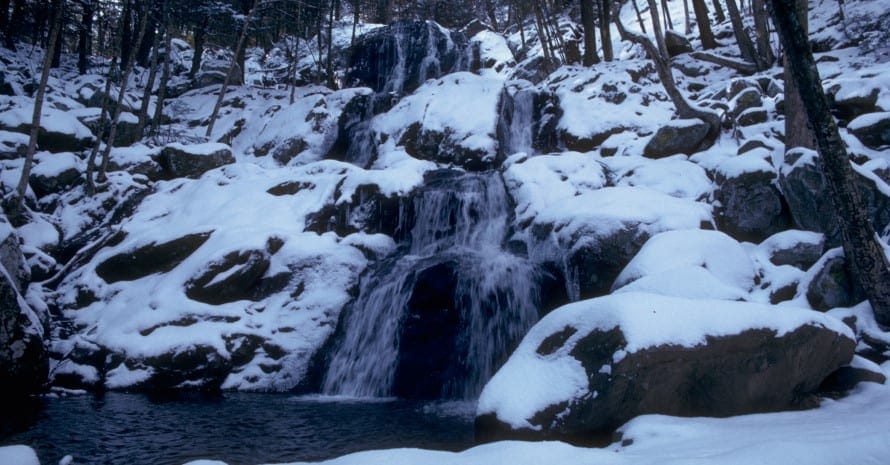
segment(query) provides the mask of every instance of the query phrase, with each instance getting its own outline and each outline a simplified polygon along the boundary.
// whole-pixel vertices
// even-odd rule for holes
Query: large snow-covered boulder
[[[478,401],[476,424],[477,440],[486,441],[505,438],[570,438],[591,440],[596,434],[609,434],[636,415],[651,413],[687,416],[724,416],[813,406],[807,395],[817,389],[826,376],[852,359],[856,341],[851,330],[837,319],[808,310],[723,301],[678,299],[642,293],[627,293],[574,303],[555,310],[534,326],[505,365],[490,379]]]
[[[516,205],[517,240],[523,240],[531,258],[541,263],[553,262],[563,269],[568,282],[569,295],[575,299],[601,295],[608,292],[618,274],[639,250],[649,237],[660,232],[677,229],[695,229],[712,222],[709,206],[691,199],[675,197],[659,191],[657,181],[651,188],[644,184],[631,187],[627,185],[606,186],[608,180],[601,159],[593,155],[568,152],[558,156],[516,157],[509,159],[504,177]]]
[[[347,81],[371,88],[376,92],[399,94],[412,92],[429,79],[436,78],[462,69],[467,39],[462,33],[450,31],[431,21],[398,21],[389,26],[376,29],[359,37],[352,49],[348,64]]]
[[[716,169],[717,187],[714,197],[720,204],[717,220],[720,228],[738,239],[758,242],[773,234],[788,228],[791,218],[781,193],[775,185],[778,176],[767,158],[771,155],[766,149],[756,149],[721,162]]]
[[[691,154],[702,148],[706,141],[710,126],[700,119],[685,119],[670,122],[662,126],[649,140],[644,149],[644,155],[653,159],[680,153]]]
[[[50,152],[74,152],[84,150],[91,146],[95,138],[89,129],[68,112],[59,110],[50,105],[43,105],[40,126],[38,133],[38,148]],[[31,124],[34,107],[33,100],[23,97],[10,97],[0,100],[0,130],[29,134],[31,129]]]
[[[890,145],[890,112],[868,113],[858,117],[849,123],[847,127],[849,131],[855,135],[862,143],[871,148],[878,149],[885,146]]]
[[[178,143],[168,144],[160,153],[158,161],[162,167],[166,176],[170,178],[188,177],[193,178],[199,177],[207,171],[236,162],[228,145],[219,143],[208,143],[192,145],[186,145]]]
[[[29,181],[30,186],[38,197],[42,197],[46,195],[59,192],[82,181],[81,176],[85,163],[78,157],[72,153],[55,153],[41,152],[35,155],[35,164],[32,169]]]
[[[710,230],[677,230],[663,232],[654,236],[647,241],[639,252],[618,275],[613,286],[613,291],[624,292],[646,292],[678,297],[732,300],[743,300],[754,285],[756,270],[754,264],[740,244],[724,233]]]
[[[426,83],[413,94],[402,100],[388,112],[375,118],[372,125],[381,139],[392,139],[409,154],[416,158],[460,166],[472,170],[492,169],[498,164],[496,134],[498,101],[503,83],[498,79],[478,76],[467,72],[459,72]]]

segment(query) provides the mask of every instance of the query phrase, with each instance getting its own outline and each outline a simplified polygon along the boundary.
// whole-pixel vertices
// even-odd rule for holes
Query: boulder
[[[171,179],[180,177],[197,178],[207,171],[236,162],[228,145],[217,143],[208,143],[193,145],[185,145],[177,143],[167,145],[160,153],[158,161],[163,169],[166,176]]]
[[[22,158],[26,155],[29,139],[28,135],[20,133],[0,130],[0,160],[7,159],[13,159]]]
[[[249,250],[228,253],[220,260],[207,265],[205,271],[186,282],[186,294],[190,299],[214,305],[244,300],[258,301],[266,297],[287,283],[288,276],[277,281],[285,281],[276,289],[271,289],[263,285],[263,277],[270,265],[269,253],[263,250]]]
[[[50,194],[59,193],[68,188],[81,182],[81,168],[83,164],[78,157],[71,153],[59,153],[55,154],[41,153],[34,157],[38,162],[32,169],[29,179],[29,183],[38,199]]]
[[[73,116],[67,113],[47,106],[43,112],[37,140],[38,149],[54,153],[61,152],[74,152],[86,150],[90,147],[95,139],[89,129],[81,123]],[[31,125],[31,108],[25,107],[16,107],[0,114],[0,130],[14,132],[26,135],[30,135]]]
[[[692,46],[688,38],[672,30],[668,29],[665,33],[664,37],[666,46],[667,46],[668,55],[672,58],[685,53],[691,53],[693,50]]]
[[[336,202],[326,206],[317,212],[306,215],[306,230],[316,232],[320,234],[331,231],[342,237],[357,232],[363,232],[369,234],[385,234],[397,239],[405,233],[399,229],[404,212],[410,210],[410,202],[406,202],[394,196],[383,195],[378,185],[361,185],[356,188],[356,192],[351,201]]]
[[[48,374],[48,357],[44,341],[44,329],[38,317],[25,301],[17,288],[17,285],[3,265],[0,269],[0,383],[3,387],[4,396],[20,397],[40,393],[46,383]]]
[[[714,193],[714,198],[720,203],[717,218],[720,229],[740,240],[758,242],[773,234],[788,228],[791,222],[791,217],[781,193],[775,185],[776,174],[772,167],[755,153],[750,152],[720,165],[716,179],[717,188]]]
[[[96,268],[96,273],[104,280],[109,283],[136,280],[151,274],[170,271],[201,246],[210,236],[211,232],[206,232],[186,235],[163,243],[153,243],[139,247],[111,257],[101,262]]]
[[[878,149],[890,144],[890,112],[880,112],[876,113],[871,113],[860,116],[853,120],[848,124],[847,129],[859,139],[866,146],[873,149]]]
[[[476,441],[508,439],[569,439],[589,441],[598,436],[608,438],[620,425],[641,414],[720,417],[816,406],[810,396],[830,373],[851,361],[856,344],[852,330],[834,318],[804,309],[784,308],[779,312],[771,306],[738,302],[680,299],[640,293],[626,293],[573,303],[555,310],[533,327],[510,358],[485,387],[477,405]]]
[[[765,108],[749,108],[737,116],[736,123],[740,126],[745,127],[768,122],[768,114]]]
[[[31,278],[27,264],[20,245],[21,240],[19,236],[8,221],[4,215],[0,214],[0,267],[4,268],[15,289],[20,292],[24,292]]]
[[[880,87],[874,86],[869,86],[863,83],[856,83],[860,85],[841,86],[833,95],[833,109],[839,118],[846,121],[851,121],[862,115],[875,112],[880,110],[877,106],[878,97],[880,93]]]
[[[778,233],[764,240],[758,247],[766,253],[771,263],[777,266],[790,265],[802,270],[806,270],[816,263],[822,255],[825,247],[825,235],[809,231],[787,230]]]
[[[374,30],[359,37],[351,51],[346,76],[348,83],[372,88],[376,92],[384,92],[398,94],[407,94],[416,89],[428,79],[435,78],[460,70],[461,62],[467,42],[466,38],[462,33],[450,31],[431,21],[414,21],[404,20]]]
[[[807,300],[814,309],[821,311],[826,311],[836,307],[849,307],[857,304],[866,298],[862,291],[855,287],[844,257],[840,249],[832,249],[819,262],[814,265],[815,273],[807,288],[806,293]]]
[[[780,169],[779,186],[786,200],[795,224],[800,229],[825,233],[827,247],[834,247],[841,244],[840,232],[835,213],[830,201],[826,196],[828,191],[825,179],[821,171],[819,158],[816,152],[800,149],[795,149],[786,153],[784,163]],[[890,196],[886,195],[886,181],[881,178],[882,169],[879,167],[871,171],[854,165],[853,173],[856,187],[875,229],[880,232],[890,224]]]
[[[691,154],[698,150],[704,143],[710,129],[709,125],[700,119],[687,119],[673,121],[662,127],[651,137],[644,150],[644,156],[651,158],[660,158],[680,153]]]
[[[744,112],[749,109],[762,106],[763,102],[759,88],[753,87],[747,87],[740,91],[729,103],[729,113],[733,118],[737,118]]]

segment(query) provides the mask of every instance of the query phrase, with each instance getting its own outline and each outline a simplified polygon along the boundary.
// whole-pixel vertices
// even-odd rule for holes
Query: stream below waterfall
[[[210,397],[192,393],[173,394],[173,398],[138,394],[108,393],[103,396],[86,395],[61,398],[45,398],[15,412],[4,411],[0,418],[0,445],[24,444],[34,448],[44,465],[54,465],[66,455],[74,456],[73,464],[179,465],[198,458],[221,460],[231,465],[323,460],[362,450],[410,447],[451,450],[460,450],[470,447],[473,441],[472,415],[474,403],[428,403],[394,400],[367,402],[311,397],[297,397],[285,394],[231,393]]]

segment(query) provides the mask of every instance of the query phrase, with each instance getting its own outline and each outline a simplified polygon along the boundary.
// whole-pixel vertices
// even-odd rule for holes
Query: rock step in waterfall
[[[538,317],[539,294],[535,267],[524,258],[516,256],[503,249],[510,215],[508,198],[499,172],[469,173],[441,171],[433,174],[425,185],[402,209],[399,227],[408,232],[398,254],[377,264],[362,280],[359,293],[344,317],[340,338],[331,358],[323,386],[324,394],[366,397],[453,398],[475,398],[484,384]]]

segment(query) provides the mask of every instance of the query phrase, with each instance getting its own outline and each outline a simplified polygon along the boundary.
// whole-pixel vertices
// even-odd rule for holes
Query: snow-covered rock
[[[158,156],[158,160],[167,178],[178,178],[183,177],[196,178],[208,171],[235,162],[230,149],[226,144],[216,143],[210,143],[191,145],[177,143],[166,145]]]
[[[758,242],[773,234],[788,228],[792,221],[781,193],[776,186],[777,174],[769,160],[772,153],[764,149],[755,149],[721,162],[716,168],[717,187],[714,197],[720,203],[717,218],[720,229],[739,239]]]
[[[635,416],[648,413],[688,416],[725,416],[811,406],[805,395],[816,390],[826,376],[852,359],[855,342],[852,331],[840,321],[812,311],[735,302],[672,298],[642,293],[627,293],[574,303],[551,312],[531,330],[508,361],[489,382],[479,399],[476,423],[477,439],[578,437],[610,433]]]
[[[890,145],[890,112],[879,112],[877,113],[871,113],[860,116],[850,122],[847,127],[849,131],[855,135],[862,143],[871,148],[878,149],[885,146]]]
[[[89,129],[68,112],[57,109],[50,105],[43,105],[40,126],[38,133],[38,148],[50,152],[69,152],[83,150],[91,146],[95,138]],[[23,97],[0,97],[0,130],[29,134],[31,129],[31,124],[34,107],[33,100]]]

